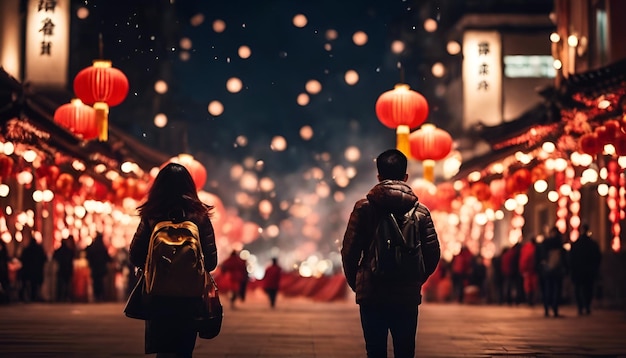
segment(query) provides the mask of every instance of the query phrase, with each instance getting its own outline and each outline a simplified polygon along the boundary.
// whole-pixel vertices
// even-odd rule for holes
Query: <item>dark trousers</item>
[[[70,302],[72,297],[72,277],[67,277],[57,276],[57,283],[56,302]]]
[[[391,332],[392,339],[395,358],[411,358],[415,356],[416,339],[418,316],[418,305],[408,307],[399,305],[360,305],[360,310],[361,322],[366,346],[367,358],[387,358],[387,342],[388,332]]]
[[[464,299],[464,293],[466,277],[464,274],[452,273],[451,279],[452,279],[453,298],[459,303],[463,303]]]
[[[559,312],[558,310],[561,297],[562,283],[562,277],[557,275],[546,275],[543,279],[543,291],[542,291],[544,307],[545,311],[545,315],[548,316],[551,308],[554,316],[558,316]]]
[[[275,307],[276,297],[277,297],[278,289],[266,288],[265,291],[267,294],[270,300],[270,305],[271,307]]]
[[[92,276],[92,284],[94,300],[97,302],[101,302],[104,301],[104,290],[105,292],[104,284],[104,280],[105,276],[102,276],[98,275],[96,276]]]
[[[594,284],[593,280],[582,280],[574,283],[575,293],[578,309],[579,314],[590,313],[591,309],[591,304],[593,296],[593,292]]]

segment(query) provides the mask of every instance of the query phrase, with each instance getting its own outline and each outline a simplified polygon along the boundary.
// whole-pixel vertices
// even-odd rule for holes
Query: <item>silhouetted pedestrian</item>
[[[536,249],[537,245],[535,237],[531,237],[523,244],[520,250],[519,265],[520,273],[522,277],[525,296],[528,305],[533,306],[535,302],[535,299],[538,288],[538,278],[536,256]]]
[[[21,294],[21,298],[24,302],[41,301],[41,287],[43,283],[44,273],[44,266],[47,260],[47,256],[43,248],[31,234],[30,229],[25,228],[23,231],[23,242],[27,242],[27,246],[22,251],[20,259],[22,266],[20,270],[20,276],[22,284]]]
[[[503,276],[503,289],[505,302],[510,305],[514,304],[516,305],[520,303],[522,299],[522,281],[519,268],[519,262],[521,243],[517,243],[509,249],[505,251],[502,256],[501,269]]]
[[[600,266],[601,260],[601,253],[598,245],[591,237],[588,225],[584,224],[581,229],[581,236],[571,245],[570,256],[571,269],[570,270],[572,282],[574,285],[578,311],[578,315],[586,314],[590,314],[594,290],[594,286]]]
[[[245,260],[242,259],[237,251],[233,250],[230,255],[221,265],[221,272],[227,277],[226,287],[222,289],[228,292],[231,305],[233,308],[238,297],[243,302],[245,299],[245,292],[248,280],[247,264]]]
[[[562,286],[563,280],[567,272],[566,252],[563,246],[563,240],[562,235],[556,226],[550,230],[549,236],[538,246],[539,256],[538,254],[541,269],[540,273],[542,285],[542,292],[544,308],[544,315],[549,318],[551,310],[555,318],[559,316],[559,307],[561,299]]]
[[[108,272],[108,265],[112,260],[104,243],[102,233],[97,233],[92,243],[85,248],[87,261],[88,261],[91,274],[94,300],[97,302],[101,302],[105,300],[104,293],[105,292],[104,285],[104,279]]]
[[[280,281],[282,273],[282,270],[278,264],[277,258],[272,258],[272,264],[268,266],[265,270],[264,277],[262,281],[264,291],[266,292],[270,300],[270,305],[273,309],[275,307],[276,299],[280,286]]]
[[[469,249],[463,244],[459,253],[453,257],[451,265],[451,274],[453,290],[453,296],[457,301],[459,303],[463,303],[464,299],[464,291],[471,273],[473,257],[473,255]]]
[[[75,245],[74,237],[71,235],[66,238],[61,240],[61,246],[57,249],[55,251],[53,255],[53,259],[57,264],[56,282],[57,281],[56,301],[61,302],[71,302],[73,273],[74,269]]]
[[[6,243],[0,238],[0,303],[7,303],[10,299],[10,290],[9,271],[8,267],[9,259],[8,251]]]

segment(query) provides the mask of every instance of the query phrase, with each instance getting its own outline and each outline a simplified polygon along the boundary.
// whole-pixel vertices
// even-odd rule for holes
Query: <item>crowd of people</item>
[[[463,303],[482,303],[516,305],[525,304],[532,306],[539,304],[543,305],[545,316],[560,317],[559,306],[568,299],[575,301],[580,315],[590,314],[593,299],[596,293],[602,255],[598,243],[592,238],[588,225],[582,225],[579,239],[572,242],[569,250],[564,249],[567,243],[566,237],[555,227],[551,228],[546,237],[530,237],[510,247],[506,247],[487,263],[480,255],[475,255],[464,245],[450,263],[442,261],[438,267],[437,271],[425,289],[430,300]],[[565,288],[570,288],[566,295]]]
[[[114,273],[119,265],[109,253],[109,249],[105,244],[101,233],[97,233],[91,244],[82,250],[78,249],[74,237],[71,235],[61,240],[60,246],[53,251],[49,257],[43,246],[32,233],[31,228],[25,228],[22,232],[22,240],[21,244],[13,255],[9,254],[8,246],[4,241],[0,241],[0,301],[4,303],[17,302],[86,302],[91,301],[100,302],[113,299],[114,293],[108,292],[106,279]]]
[[[45,251],[42,244],[26,228],[23,232],[22,248],[14,255],[10,254],[6,243],[0,239],[0,303],[25,302],[90,302],[123,301],[134,286],[137,279],[129,259],[127,250],[116,250],[112,255],[102,236],[99,232],[89,246],[82,250],[78,249],[72,234],[61,240],[60,245],[49,256]],[[234,250],[231,256],[224,260],[215,273],[219,278],[219,289],[227,298],[234,309],[236,301],[245,302],[248,283],[253,280],[249,277],[247,262],[240,257],[240,252]],[[267,295],[270,307],[275,307],[280,284],[282,269],[279,265],[277,258],[273,258],[265,270],[264,276],[257,284]],[[121,275],[126,283],[122,291],[118,293],[115,284],[115,275]],[[47,279],[47,287],[43,284]]]

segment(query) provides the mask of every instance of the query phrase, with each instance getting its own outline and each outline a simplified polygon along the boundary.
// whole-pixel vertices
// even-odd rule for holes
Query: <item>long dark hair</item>
[[[178,208],[182,209],[188,213],[194,213],[199,212],[208,214],[212,207],[201,202],[197,194],[196,187],[192,177],[188,170],[182,165],[175,163],[169,163],[160,170],[153,183],[148,193],[146,201],[138,207],[139,214],[143,218],[152,218],[167,215],[169,211],[174,208]]]

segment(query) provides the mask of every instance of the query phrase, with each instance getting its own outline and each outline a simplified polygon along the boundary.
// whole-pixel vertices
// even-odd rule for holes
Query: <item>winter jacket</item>
[[[403,217],[418,203],[418,199],[410,187],[404,181],[384,180],[373,187],[364,199],[357,201],[351,214],[344,237],[341,251],[344,273],[349,285],[356,294],[356,303],[361,304],[388,304],[413,305],[421,303],[421,287],[424,282],[412,281],[388,281],[374,280],[370,267],[369,250],[377,224],[383,213],[390,212],[394,213],[396,217]],[[429,210],[420,202],[416,211],[420,224],[420,236],[426,271],[426,277],[430,276],[435,270],[440,259],[440,247],[436,231]]]

